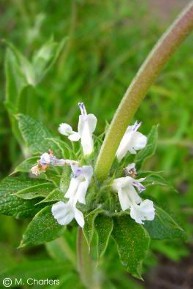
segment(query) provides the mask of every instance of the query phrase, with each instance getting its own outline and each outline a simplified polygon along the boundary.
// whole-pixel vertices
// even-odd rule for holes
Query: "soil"
[[[160,257],[160,260],[159,265],[149,272],[145,279],[145,284],[144,284],[146,289],[193,289],[193,252],[189,257],[185,258],[181,261],[177,263],[167,259],[164,257]]]

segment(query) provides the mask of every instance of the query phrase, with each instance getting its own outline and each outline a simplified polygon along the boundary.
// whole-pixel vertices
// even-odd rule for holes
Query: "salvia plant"
[[[23,96],[27,87],[34,89],[55,62],[65,42],[55,43],[52,39],[41,48],[34,56],[30,63],[13,45],[7,43],[8,47],[5,66],[7,80],[6,95],[6,104],[14,134],[22,148],[25,158],[14,170],[14,172],[0,183],[0,213],[18,218],[31,218],[21,241],[20,248],[42,244],[46,244],[48,250],[63,256],[69,260],[70,265],[59,270],[63,276],[62,282],[66,282],[65,275],[70,274],[80,276],[76,284],[76,289],[80,280],[85,288],[103,288],[107,283],[111,289],[111,277],[105,274],[104,262],[114,262],[108,256],[114,254],[109,247],[114,242],[121,263],[130,274],[137,278],[142,278],[142,265],[148,251],[150,240],[179,238],[184,236],[183,230],[170,215],[157,205],[153,192],[153,185],[166,186],[167,182],[159,172],[143,171],[143,162],[155,153],[158,134],[158,126],[154,125],[147,134],[143,132],[142,120],[131,121],[147,90],[163,66],[193,27],[193,6],[192,2],[161,39],[150,54],[124,96],[111,124],[107,128],[102,135],[96,136],[95,131],[98,117],[87,111],[85,104],[81,102],[77,104],[78,124],[76,128],[65,122],[58,124],[54,135],[40,122],[32,117],[32,113],[28,112],[26,107],[27,103]],[[51,267],[57,266],[54,262]]]

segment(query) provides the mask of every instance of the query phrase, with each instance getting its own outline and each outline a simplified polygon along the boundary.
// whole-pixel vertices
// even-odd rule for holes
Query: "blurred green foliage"
[[[26,95],[30,95],[33,99],[33,117],[44,122],[49,129],[57,133],[58,124],[64,121],[68,123],[76,123],[77,101],[85,101],[87,108],[98,117],[98,132],[102,134],[106,121],[110,122],[124,92],[147,54],[169,23],[168,21],[158,23],[148,1],[126,0],[119,1],[113,0],[98,1],[94,0],[73,0],[69,1],[49,0],[40,1],[2,0],[0,4],[0,30],[1,38],[11,42],[29,59],[46,42],[52,37],[58,42],[68,35],[68,40],[62,51],[58,60],[36,89],[26,87]],[[178,260],[188,254],[189,248],[193,241],[192,237],[193,195],[193,138],[192,113],[193,109],[192,86],[192,69],[193,65],[192,40],[191,35],[173,57],[150,90],[135,118],[143,122],[144,133],[148,132],[153,124],[159,124],[159,139],[157,151],[154,157],[145,163],[144,169],[149,170],[164,171],[165,176],[178,191],[157,187],[153,189],[148,189],[146,194],[156,199],[156,203],[170,212],[187,233],[187,241],[161,241],[152,243],[152,252],[146,265],[147,269],[156,263],[153,252],[158,252],[174,260]],[[9,217],[1,217],[0,240],[1,262],[1,269],[10,266],[15,266],[18,262],[41,258],[48,258],[49,252],[42,247],[36,249],[24,250],[19,251],[14,249],[18,246],[25,226],[24,222],[16,221]],[[1,81],[0,102],[0,160],[1,166],[0,179],[11,172],[13,167],[23,159],[20,148],[11,130],[8,114],[4,104],[5,96],[5,75],[3,71],[5,56],[6,45],[2,40],[0,48]],[[118,282],[126,283],[125,279],[119,280],[115,273],[116,268],[111,268],[116,280],[114,288],[129,288]],[[112,254],[107,252],[109,261],[113,264],[114,252],[112,248]],[[137,289],[139,285],[130,285]]]

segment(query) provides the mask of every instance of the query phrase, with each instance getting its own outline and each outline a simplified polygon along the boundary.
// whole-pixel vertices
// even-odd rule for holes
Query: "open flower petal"
[[[54,217],[60,225],[66,225],[70,223],[74,217],[74,210],[73,206],[69,203],[65,203],[61,201],[60,201],[53,205],[51,210]]]
[[[128,127],[121,141],[117,151],[116,154],[118,160],[121,161],[128,151],[132,154],[136,154],[136,151],[142,149],[146,146],[147,142],[147,137],[137,131],[141,124],[136,122],[133,126],[128,126]]]
[[[133,137],[132,137],[130,145],[132,149],[133,150],[135,151],[143,149],[146,146],[147,142],[147,137],[141,133],[139,132],[134,132],[133,135]]]
[[[83,228],[85,223],[83,213],[79,210],[76,208],[74,210],[74,216],[79,226]]]
[[[70,201],[67,203],[60,201],[53,205],[51,210],[54,217],[60,225],[65,225],[69,224],[75,217],[75,219],[79,225],[79,226],[83,227],[84,225],[84,217],[81,211],[77,209],[74,203]]]
[[[145,223],[143,221],[147,220],[152,221],[155,217],[155,209],[152,201],[147,199],[143,201],[138,205],[134,204],[131,206],[130,213],[131,218],[133,218],[137,223],[141,224]]]
[[[63,123],[59,125],[58,131],[63,135],[67,136],[69,140],[74,141],[78,141],[80,139],[80,135],[77,132],[73,131],[72,127],[68,124],[67,123]]]
[[[85,199],[86,193],[88,189],[89,183],[90,185],[91,178],[93,174],[93,168],[90,166],[86,166],[80,167],[76,165],[72,165],[71,167],[73,172],[73,175],[71,179],[69,187],[65,195],[66,198],[73,199],[76,203],[77,201],[84,204],[85,204]]]
[[[135,189],[132,182],[137,181],[131,177],[128,176],[126,177],[119,178],[114,180],[113,185],[114,191],[115,189],[118,193],[118,194],[120,205],[123,211],[127,209],[131,208],[131,207],[133,203],[138,204],[142,201],[142,200]]]
[[[58,131],[63,135],[68,136],[73,133],[73,129],[72,128],[69,124],[65,123],[63,123],[59,125]]]
[[[68,137],[69,140],[74,142],[75,141],[79,141],[80,140],[80,136],[79,133],[73,131],[72,134],[71,133]]]
[[[93,143],[92,133],[93,133],[96,127],[97,121],[96,117],[92,114],[87,114],[89,115],[81,115],[79,116],[78,131],[79,134],[81,139],[81,143],[83,150],[84,155],[90,155],[93,151],[94,144]]]
[[[78,130],[78,132],[81,138],[81,143],[83,150],[84,155],[90,155],[93,151],[93,140],[92,135],[96,127],[97,121],[97,119],[94,114],[87,114],[86,109],[83,103],[79,103],[81,114],[79,117]]]

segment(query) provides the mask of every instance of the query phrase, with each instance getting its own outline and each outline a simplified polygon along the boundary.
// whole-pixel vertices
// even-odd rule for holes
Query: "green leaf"
[[[9,268],[0,273],[0,279],[3,280],[3,279],[8,277],[12,280],[14,280],[17,278],[18,282],[22,277],[22,282],[26,284],[28,279],[35,279],[39,280],[46,279],[51,279],[57,277],[55,276],[63,275],[65,271],[72,270],[70,265],[69,263],[59,262],[54,261],[49,259],[45,260],[41,260],[25,261]],[[18,287],[18,285],[14,287]]]
[[[152,221],[146,221],[144,225],[145,229],[147,230],[149,234],[152,239],[169,239],[180,238],[184,238],[185,234],[182,228],[175,222],[171,216],[162,209],[156,206],[156,215],[154,220]]]
[[[58,157],[62,156],[63,151],[59,148],[57,144],[52,141],[48,139],[53,137],[52,136],[48,129],[40,122],[28,116],[22,114],[18,114],[17,117],[19,123],[19,127],[22,135],[26,144],[31,152],[34,153],[38,153],[42,154],[50,149],[54,151],[54,152],[57,156]]]
[[[55,186],[51,183],[40,180],[36,180],[35,184],[34,185],[24,189],[20,190],[16,193],[14,194],[18,197],[24,199],[32,199],[36,198],[43,197],[45,198],[50,192],[54,190]]]
[[[114,226],[113,230],[112,235],[117,245],[117,249],[122,263],[126,268],[134,277],[141,278],[142,268],[142,263],[146,255],[147,251],[149,247],[149,243],[150,239],[148,234],[144,228],[140,225],[136,223],[127,216],[122,216],[120,217],[114,217]]]
[[[1,181],[0,184],[0,213],[10,216],[13,216],[17,218],[25,218],[33,216],[42,208],[42,205],[36,205],[37,201],[33,200],[24,200],[14,195],[12,195],[20,190],[27,188],[34,185],[34,183],[35,185],[37,180],[24,177],[19,176],[21,177],[8,177]]]
[[[40,82],[52,67],[58,58],[59,55],[64,47],[64,45],[66,42],[67,38],[65,38],[60,42],[58,43],[54,41],[51,39],[46,43],[34,54],[32,62],[33,62],[33,67],[35,72],[36,78],[36,83]]]
[[[67,191],[68,187],[69,187],[70,179],[71,170],[70,167],[66,166],[63,171],[62,176],[60,174],[59,188],[54,189],[53,191],[49,193],[49,194],[45,199],[41,201],[42,203],[45,202],[50,202],[64,200],[64,196]]]
[[[64,195],[60,190],[56,188],[57,189],[55,189],[49,193],[47,197],[40,202],[41,203],[56,202],[64,199]]]
[[[98,252],[98,257],[100,258],[105,252],[108,245],[109,239],[111,235],[113,228],[113,221],[110,217],[100,214],[97,216],[96,217],[94,223],[98,238],[98,248],[97,246]]]
[[[148,158],[152,156],[155,152],[157,144],[158,134],[158,125],[154,126],[153,126],[147,138],[148,138],[146,147],[142,150],[141,150],[137,153],[134,161],[138,170],[139,170],[144,161]]]
[[[169,184],[167,180],[160,174],[162,173],[156,172],[150,172],[146,171],[148,172],[143,172],[143,176],[142,177],[144,176],[145,177],[146,175],[146,180],[145,178],[144,183],[147,187],[147,185],[154,185],[169,186]],[[141,177],[141,175],[139,176]]]
[[[60,236],[61,236],[65,229],[65,227],[58,224],[56,220],[54,218],[51,212],[51,206],[48,206],[44,208],[37,214],[35,216],[31,222],[28,226],[23,236],[23,238],[20,247],[35,245],[43,244],[44,243],[55,239]]]
[[[38,160],[39,160],[39,156],[35,156],[30,158],[29,158],[20,163],[14,170],[12,174],[14,174],[18,172],[23,172],[25,173],[30,172],[31,168],[36,165]]]
[[[101,208],[98,208],[94,210],[89,213],[85,218],[85,224],[83,229],[83,233],[87,242],[87,243],[90,249],[90,245],[94,234],[94,222],[97,215],[103,211]]]
[[[143,183],[146,187],[149,186],[159,185],[160,186],[166,186],[171,190],[176,191],[176,190],[167,179],[162,176],[162,172],[143,171],[139,176],[140,178],[145,177],[145,179]]]
[[[17,113],[18,113],[18,109],[20,101],[20,96],[24,88],[28,86],[29,84],[25,74],[22,68],[22,66],[18,58],[19,58],[18,53],[15,52],[13,47],[7,49],[5,61],[6,86],[6,92],[5,105],[9,113],[9,114],[12,130],[17,140],[20,144],[22,144],[22,140],[21,135],[19,131],[17,122],[13,115]],[[24,66],[28,66],[27,62]],[[24,58],[22,62],[25,62]]]

